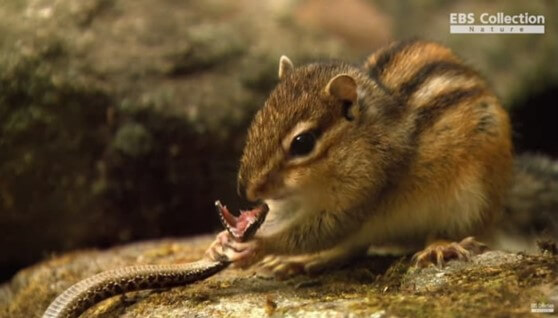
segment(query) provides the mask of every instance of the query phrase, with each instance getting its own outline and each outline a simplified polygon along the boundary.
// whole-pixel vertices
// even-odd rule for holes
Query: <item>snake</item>
[[[222,255],[218,260],[203,258],[195,262],[176,264],[135,265],[104,271],[84,279],[69,287],[52,301],[41,318],[77,318],[90,307],[103,300],[121,294],[133,291],[152,289],[169,288],[188,285],[208,278],[227,268],[232,263],[226,256]],[[219,215],[221,223],[233,239],[239,242],[244,242],[251,239],[264,221],[269,209],[265,203],[251,210],[242,211],[238,217],[233,215],[220,201],[216,201],[215,205]]]

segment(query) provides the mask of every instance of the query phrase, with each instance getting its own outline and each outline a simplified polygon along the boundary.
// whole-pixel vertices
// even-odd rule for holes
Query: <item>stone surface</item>
[[[558,257],[549,253],[538,255],[514,254],[497,251],[490,251],[473,258],[470,262],[450,262],[442,269],[432,267],[423,269],[409,268],[409,257],[371,256],[348,265],[340,270],[330,271],[314,277],[298,276],[288,280],[280,281],[262,274],[252,268],[244,271],[230,268],[202,282],[166,290],[136,292],[110,298],[89,309],[82,317],[295,317],[445,317],[452,316],[483,317],[538,316],[530,311],[533,303],[553,304],[558,310]],[[211,241],[212,235],[184,240],[166,240],[131,244],[104,251],[86,251],[71,253],[49,260],[20,272],[10,283],[0,287],[0,317],[38,317],[54,297],[75,282],[103,270],[132,264],[189,262],[198,259]]]
[[[278,60],[281,54],[288,54],[296,61],[322,56],[355,56],[334,39],[327,39],[288,23],[276,8],[264,1],[192,1],[98,0],[81,1],[15,0],[1,2],[0,11],[0,180],[0,245],[4,254],[0,258],[0,277],[53,251],[70,249],[82,246],[105,246],[135,239],[193,234],[211,230],[218,224],[212,205],[219,198],[236,209],[235,174],[246,128],[251,117],[276,81]]]
[[[358,63],[377,47],[392,40],[418,36],[446,43],[484,74],[508,106],[520,103],[524,96],[556,85],[558,68],[554,67],[558,44],[551,35],[556,33],[557,4],[553,2],[510,2],[428,1],[406,2],[355,0],[337,2],[278,0],[270,1],[248,0],[235,1],[215,0],[176,1],[118,0],[4,0],[0,5],[0,177],[0,278],[7,278],[19,268],[37,261],[54,251],[69,250],[86,246],[108,246],[128,241],[165,236],[183,236],[216,229],[218,225],[211,203],[220,198],[234,209],[247,204],[238,201],[235,191],[235,176],[245,131],[251,117],[275,83],[278,57],[287,53],[296,64],[326,58],[338,58]],[[495,11],[545,13],[547,20],[547,36],[453,36],[449,34],[448,11]]]

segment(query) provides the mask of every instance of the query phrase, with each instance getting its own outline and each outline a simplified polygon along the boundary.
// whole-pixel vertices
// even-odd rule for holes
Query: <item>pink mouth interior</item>
[[[264,219],[267,211],[267,205],[259,206],[251,210],[241,211],[238,217],[234,215],[224,206],[218,201],[215,202],[222,222],[226,229],[235,239],[243,241],[250,238],[249,236],[253,235]]]

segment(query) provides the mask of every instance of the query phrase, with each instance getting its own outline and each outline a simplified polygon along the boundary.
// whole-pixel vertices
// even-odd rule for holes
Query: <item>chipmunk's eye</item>
[[[315,131],[307,131],[296,136],[292,141],[290,147],[289,152],[291,156],[300,156],[305,155],[311,152],[314,148],[317,139]]]

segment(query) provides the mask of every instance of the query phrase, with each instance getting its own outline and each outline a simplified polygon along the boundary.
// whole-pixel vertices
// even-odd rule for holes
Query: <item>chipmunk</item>
[[[485,245],[471,237],[485,232],[499,215],[512,175],[512,142],[508,115],[481,76],[447,48],[437,43],[415,40],[395,43],[379,50],[368,58],[363,67],[357,67],[341,62],[311,64],[295,68],[289,57],[281,56],[279,63],[279,82],[253,120],[249,129],[238,175],[238,189],[249,201],[264,201],[269,207],[268,216],[256,235],[249,242],[236,242],[226,231],[220,234],[207,252],[208,258],[217,259],[224,254],[237,265],[245,267],[257,263],[280,276],[314,272],[343,263],[375,246],[397,242],[419,250],[414,257],[417,265],[441,264],[453,258],[464,259],[483,250]]]

